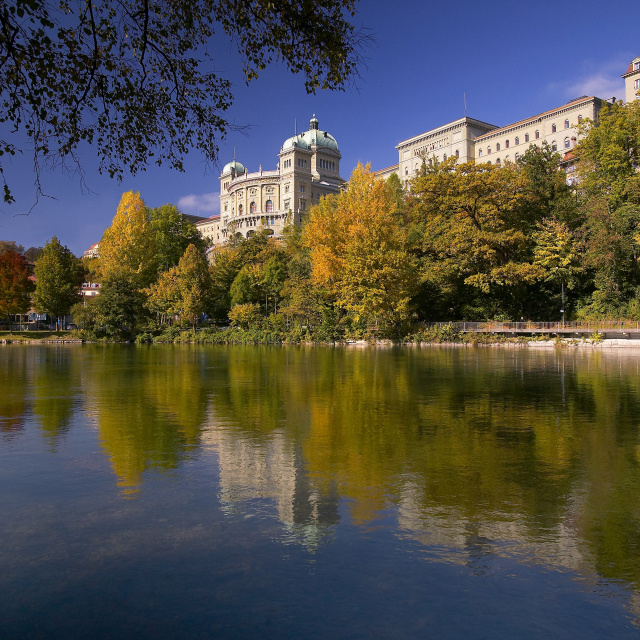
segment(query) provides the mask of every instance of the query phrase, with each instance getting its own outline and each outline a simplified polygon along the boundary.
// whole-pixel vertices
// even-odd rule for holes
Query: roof
[[[601,101],[600,99],[594,96],[582,96],[582,97],[572,100],[565,104],[522,120],[514,122],[502,127],[495,129],[476,138],[477,141],[483,138],[493,136],[513,127],[519,126],[528,122],[532,122],[557,111],[559,111],[572,105],[576,105],[580,103],[595,100]]]
[[[640,61],[640,56],[635,58],[630,62],[626,72],[621,76],[624,77],[635,72],[636,72],[640,71],[640,69],[634,69],[634,63],[636,63]]]

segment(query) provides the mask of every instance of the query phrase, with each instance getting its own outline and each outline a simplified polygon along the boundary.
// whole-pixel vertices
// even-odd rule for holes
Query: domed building
[[[344,182],[339,173],[340,152],[335,138],[326,131],[320,130],[318,121],[314,115],[309,124],[309,129],[284,141],[279,153],[279,161],[276,170],[248,172],[243,164],[235,160],[225,165],[220,176],[220,215],[201,221],[196,225],[204,237],[211,238],[213,246],[224,244],[231,236],[248,237],[263,228],[276,237],[280,236],[286,224],[300,224],[312,205],[317,204],[321,197],[337,193]]]

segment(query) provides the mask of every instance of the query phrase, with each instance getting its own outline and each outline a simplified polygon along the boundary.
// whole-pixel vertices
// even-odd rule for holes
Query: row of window
[[[335,171],[335,162],[322,159],[319,159],[319,164],[321,169],[326,169],[330,170]]]
[[[273,203],[271,200],[267,200],[265,204],[265,211],[268,213],[273,211]],[[257,206],[255,202],[251,202],[249,208],[249,213],[253,214],[257,213]],[[241,216],[243,215],[243,206],[241,203],[238,207],[238,215]],[[226,211],[226,206],[225,209]]]
[[[527,132],[524,137],[524,143],[530,143],[530,136]],[[540,134],[539,130],[535,130],[534,137],[536,140],[540,139]],[[567,137],[565,140],[565,148],[570,148],[570,139]],[[567,118],[565,121],[565,129],[570,129],[570,122]],[[514,140],[515,145],[520,145],[520,139],[517,135]],[[504,144],[505,148],[510,148],[510,140],[505,140]],[[501,144],[496,142],[496,152],[501,151]],[[555,123],[552,126],[552,133],[557,133],[557,127]],[[479,158],[483,155],[483,150],[479,148],[478,153]],[[487,154],[491,154],[492,150],[490,146],[487,149]],[[578,118],[578,122],[582,122],[582,117],[581,114]],[[551,145],[556,147],[556,151],[557,147],[554,141]],[[569,144],[566,144],[568,140]]]
[[[286,169],[291,167],[292,161],[291,159],[287,159],[283,161],[283,169]]]

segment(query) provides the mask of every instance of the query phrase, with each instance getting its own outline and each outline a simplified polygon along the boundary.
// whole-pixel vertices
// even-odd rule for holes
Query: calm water
[[[95,638],[637,638],[640,634],[640,354],[492,349],[387,349],[219,347],[4,346],[0,356],[0,638],[90,637]]]

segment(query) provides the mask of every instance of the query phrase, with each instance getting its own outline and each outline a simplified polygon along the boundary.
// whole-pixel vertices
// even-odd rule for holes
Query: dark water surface
[[[640,354],[618,351],[422,348],[393,349],[125,346],[3,346],[0,350],[0,638],[636,638],[640,636]]]

